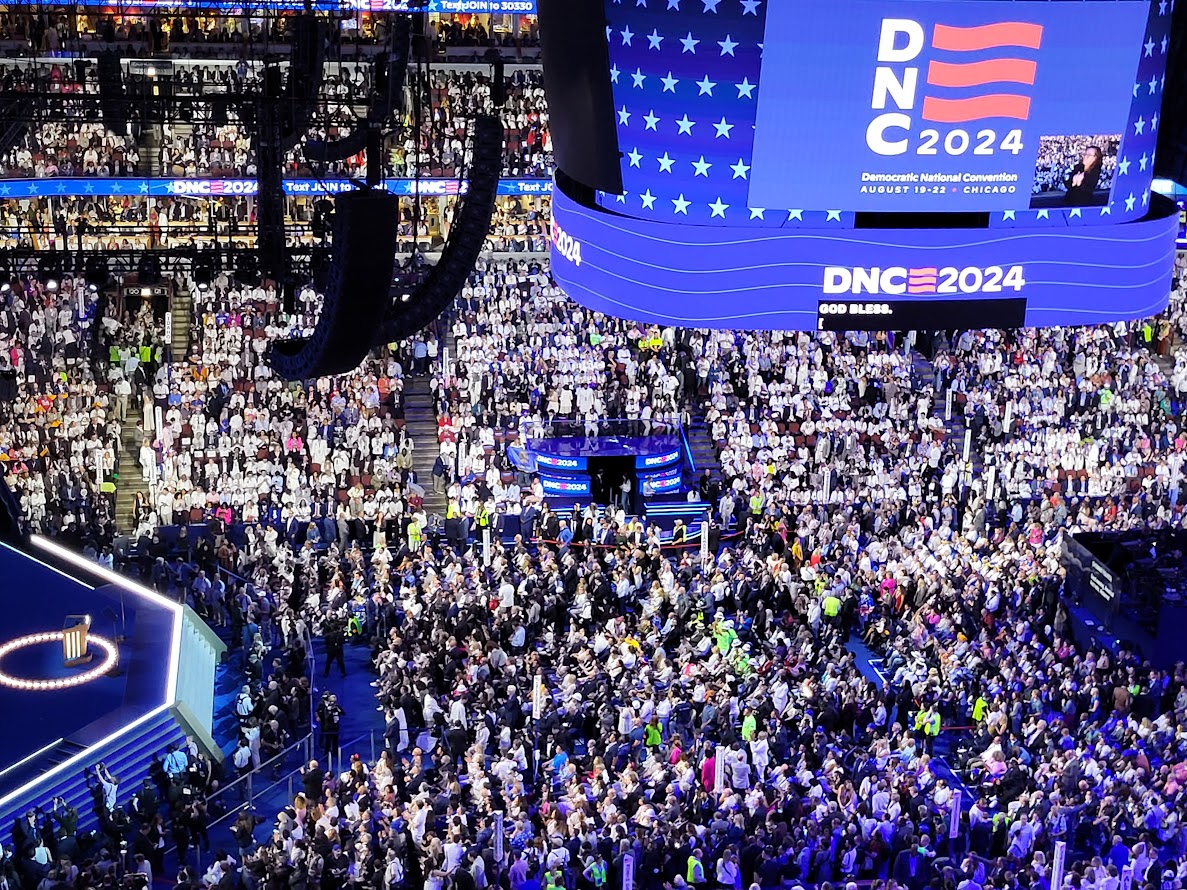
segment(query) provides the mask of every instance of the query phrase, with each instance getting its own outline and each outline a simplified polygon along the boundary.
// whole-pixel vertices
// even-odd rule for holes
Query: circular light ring
[[[88,634],[88,643],[92,644],[103,651],[104,655],[100,663],[86,671],[68,677],[49,679],[29,679],[13,676],[0,669],[0,686],[26,691],[51,691],[65,689],[83,685],[97,679],[110,671],[118,662],[118,648],[115,643],[95,634]],[[0,644],[0,661],[15,651],[32,646],[55,642],[61,643],[65,636],[64,630],[26,635]]]

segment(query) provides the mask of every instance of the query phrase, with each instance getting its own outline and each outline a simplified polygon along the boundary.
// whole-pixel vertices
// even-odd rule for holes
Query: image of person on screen
[[[1103,152],[1097,145],[1091,145],[1084,149],[1080,163],[1076,165],[1066,184],[1065,204],[1069,206],[1087,206],[1094,203],[1094,193],[1101,177]]]

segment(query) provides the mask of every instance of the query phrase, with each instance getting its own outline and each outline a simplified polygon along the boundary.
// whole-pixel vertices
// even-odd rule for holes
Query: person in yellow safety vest
[[[423,539],[420,521],[414,516],[410,521],[408,527],[408,544],[410,551],[415,552],[419,551]]]
[[[446,518],[447,520],[460,519],[462,514],[461,513],[460,507],[456,499],[449,501],[447,507]]]
[[[756,492],[749,498],[749,507],[751,515],[757,518],[761,516],[764,506],[764,495],[760,492]]]
[[[601,853],[596,853],[590,860],[583,873],[585,878],[590,881],[595,890],[599,890],[605,886],[607,877],[607,869],[606,864]]]
[[[653,715],[644,730],[644,746],[650,748],[658,747],[662,742],[662,729],[659,724],[659,716]]]
[[[830,590],[824,597],[822,603],[822,611],[825,618],[831,624],[837,624],[842,606],[841,600]]]
[[[917,712],[915,719],[915,731],[923,736],[924,744],[929,755],[933,753],[935,741],[939,734],[941,725],[940,714],[930,704],[928,707]]]
[[[733,644],[737,639],[737,635],[732,621],[726,620],[719,623],[715,630],[715,641],[719,650],[724,654],[729,652]]]
[[[979,724],[984,721],[988,708],[988,702],[982,695],[978,695],[973,707],[972,718],[975,723]]]
[[[686,881],[689,886],[705,885],[706,879],[702,859],[702,853],[700,849],[696,848],[691,853],[688,858],[687,863]]]
[[[741,734],[743,740],[748,743],[754,738],[757,730],[757,722],[752,710],[748,708],[744,710],[744,717],[742,725]]]
[[[480,530],[489,527],[490,523],[490,517],[485,502],[478,504],[475,516],[475,527]]]

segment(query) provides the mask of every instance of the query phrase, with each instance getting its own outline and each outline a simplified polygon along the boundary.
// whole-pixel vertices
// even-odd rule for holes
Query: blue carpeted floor
[[[937,738],[932,763],[936,775],[946,780],[951,788],[962,790],[962,807],[967,811],[977,799],[948,764],[948,758],[954,739],[952,733],[944,732]],[[854,637],[846,644],[846,648],[855,655],[857,667],[865,677],[880,685],[890,679],[882,672],[882,659],[874,653],[858,638]]]

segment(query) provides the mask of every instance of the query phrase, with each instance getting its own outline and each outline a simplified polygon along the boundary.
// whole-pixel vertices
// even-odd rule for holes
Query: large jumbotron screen
[[[771,224],[775,210],[817,211],[904,213],[1005,212],[1056,222],[1076,208],[1077,218],[1110,222],[1143,216],[1151,176],[1168,40],[1158,21],[1169,27],[1169,3],[1144,0],[1010,0],[651,0],[645,5],[607,0],[606,13],[617,131],[626,195],[602,195],[605,205],[699,224]]]
[[[774,3],[768,11],[750,188],[750,205],[841,207],[854,210],[913,211],[1018,210],[1047,205],[1103,206],[1108,202],[1134,92],[1151,89],[1135,81],[1149,4],[1145,2],[871,2],[864,0]],[[1086,155],[1092,157],[1077,185],[1071,185]]]
[[[571,173],[561,162],[554,205],[554,276],[573,298],[601,311],[655,323],[779,329],[985,327],[1082,324],[1148,316],[1166,306],[1176,230],[1174,205],[1151,192],[1171,19],[1168,0],[604,0],[604,57],[612,95],[599,119],[622,177],[621,191]],[[552,112],[553,130],[566,136],[562,102]],[[578,148],[601,145],[586,131]]]

